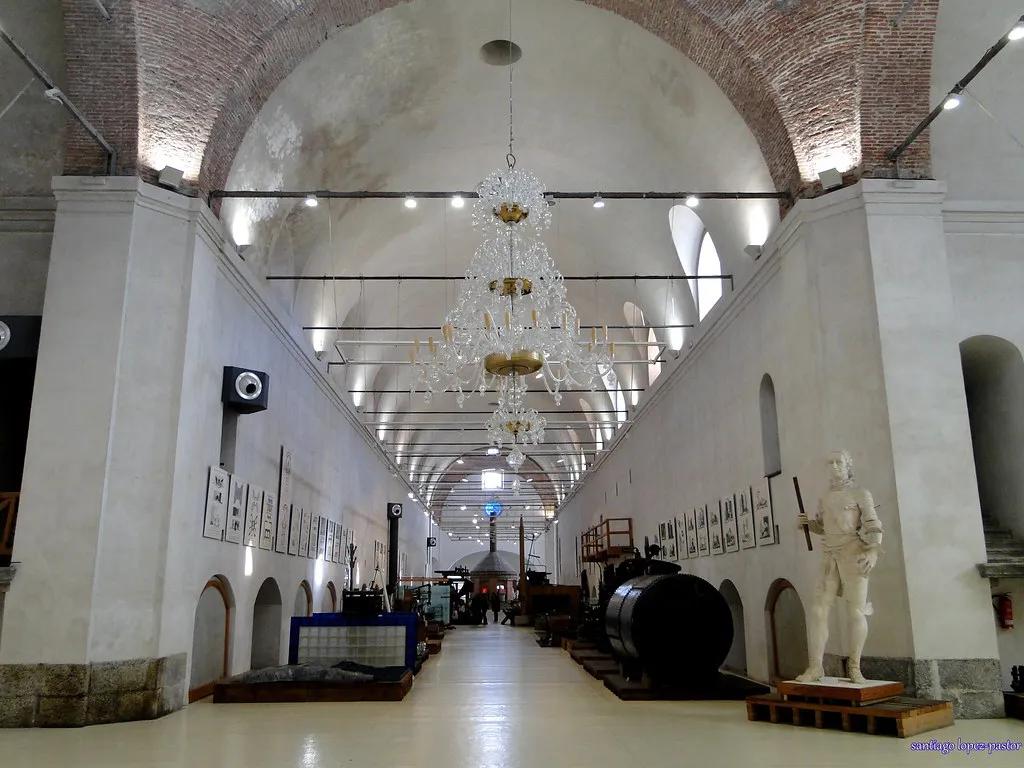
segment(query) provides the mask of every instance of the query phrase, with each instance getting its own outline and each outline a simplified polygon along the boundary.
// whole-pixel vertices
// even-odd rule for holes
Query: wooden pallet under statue
[[[777,693],[747,697],[747,720],[810,726],[879,735],[891,735],[904,738],[952,725],[954,721],[952,702],[920,699],[903,696],[904,684],[893,681],[868,681],[863,684],[852,683],[846,678],[826,677],[814,684],[787,680],[778,684]]]

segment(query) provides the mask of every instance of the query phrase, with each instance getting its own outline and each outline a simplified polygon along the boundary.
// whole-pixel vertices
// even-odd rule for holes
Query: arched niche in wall
[[[1019,536],[1024,535],[1024,480],[1019,469],[1020,457],[1024,452],[1024,361],[1019,350],[1010,341],[994,336],[976,336],[963,341],[960,346],[964,380],[980,505],[983,519],[1013,530]]]
[[[329,581],[326,585],[321,597],[321,612],[328,613],[333,613],[337,611],[337,591],[333,581]]]
[[[799,596],[792,584],[784,579],[776,579],[770,587],[765,602],[765,611],[769,677],[772,682],[792,679],[803,672],[807,667],[808,653],[805,611]]]
[[[295,595],[292,614],[293,617],[307,617],[312,615],[313,611],[313,596],[311,588],[307,581],[303,580],[300,584]]]
[[[726,669],[743,674],[747,673],[746,643],[744,613],[742,601],[738,591],[732,581],[727,579],[722,582],[719,590],[729,607],[732,615],[733,627],[733,642],[723,666]]]
[[[773,477],[779,475],[782,471],[780,442],[775,389],[771,375],[765,374],[760,383],[759,399],[764,473],[765,477]]]
[[[189,702],[196,701],[212,694],[214,682],[228,675],[232,620],[231,616],[234,598],[229,584],[225,576],[216,575],[207,582],[197,602],[193,632],[189,694]]]
[[[279,586],[273,578],[266,578],[262,584],[256,596],[253,607],[253,617],[250,668],[255,669],[277,666],[281,663],[280,652],[281,641],[283,602]]]

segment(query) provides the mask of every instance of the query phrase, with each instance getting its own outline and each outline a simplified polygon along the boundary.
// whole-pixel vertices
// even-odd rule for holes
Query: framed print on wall
[[[676,526],[674,517],[666,522],[666,530],[668,538],[668,548],[665,554],[666,559],[673,562],[678,561],[679,557],[678,550],[676,544]]]
[[[712,554],[724,554],[724,549],[721,516],[722,512],[721,507],[721,502],[709,505],[708,524],[710,544]]]
[[[751,491],[749,487],[736,494],[737,506],[737,514],[739,538],[741,548],[748,549],[756,546],[756,538]]]
[[[310,540],[306,557],[313,559],[317,558],[317,548],[319,540],[319,529],[321,526],[321,516],[311,512]]]
[[[777,533],[774,520],[769,478],[765,478],[762,482],[755,487],[753,493],[753,501],[755,525],[758,545],[768,545],[777,543]]]
[[[329,528],[329,522],[325,517],[321,517],[316,549],[314,556],[327,559],[326,546]]]
[[[697,511],[695,508],[690,510],[684,515],[685,533],[684,539],[689,559],[699,557],[699,551],[696,527],[696,521]]]
[[[329,562],[333,562],[334,546],[335,523],[328,519],[327,526],[327,533],[324,554],[325,561]]]
[[[300,527],[298,553],[298,557],[308,557],[311,531],[312,517],[312,512],[302,508],[300,511]]]
[[[685,534],[685,515],[675,517],[676,537],[676,542],[678,561],[686,560],[690,557],[686,543]]]
[[[203,536],[211,539],[222,540],[225,527],[230,488],[230,478],[228,473],[218,467],[211,466],[208,479],[208,486],[205,509]]]
[[[710,555],[710,540],[708,528],[708,507],[706,505],[696,509],[696,527],[698,547],[699,556],[706,556]]]
[[[275,514],[277,507],[277,499],[275,494],[263,491],[262,518],[259,547],[260,549],[269,550],[273,550],[276,525]]]
[[[289,517],[289,528],[287,552],[290,555],[298,555],[300,546],[302,526],[302,510],[294,505],[289,505],[290,510]]]
[[[231,475],[230,482],[230,495],[227,519],[227,527],[225,531],[225,540],[237,544],[242,542],[248,484]]]
[[[290,532],[295,526],[291,523],[292,509],[292,488],[293,450],[285,446],[281,446],[280,458],[278,494],[276,541],[275,552],[294,554],[290,542]]]
[[[344,557],[342,553],[344,548],[345,542],[344,529],[339,525],[336,530],[334,545],[334,551],[333,562],[344,563]]]
[[[246,508],[244,530],[243,545],[254,547],[258,545],[262,520],[263,490],[255,486],[250,486],[249,488]]]
[[[739,551],[739,547],[736,504],[734,496],[727,496],[722,501],[722,511],[723,539],[726,552],[734,552]]]

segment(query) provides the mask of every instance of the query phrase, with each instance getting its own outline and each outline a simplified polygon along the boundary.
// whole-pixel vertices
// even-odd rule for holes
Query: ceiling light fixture
[[[1007,36],[1008,40],[1013,41],[1024,39],[1024,21],[1020,21],[1011,29]]]
[[[954,93],[950,93],[947,97],[943,104],[943,110],[951,110],[961,106],[961,100],[958,94]]]
[[[456,461],[457,464],[462,465],[464,464],[464,460],[460,458]]]
[[[486,450],[487,455],[493,456],[498,454],[500,450],[496,447],[491,447]]]
[[[415,498],[414,497],[414,494],[411,492],[408,493],[408,498],[411,499]]]
[[[465,511],[467,509],[466,505],[461,505],[460,508],[461,511]]]
[[[687,207],[694,208],[699,205],[699,198],[693,195],[689,195],[685,200],[685,204]]]
[[[405,198],[404,204],[407,209],[415,209],[417,206],[417,201],[412,197]]]
[[[596,210],[605,207],[605,203],[599,192],[595,197],[593,201],[593,206]]]
[[[310,208],[316,208],[318,205],[318,200],[316,195],[310,193],[305,199],[305,205]]]
[[[458,209],[462,209],[465,204],[464,198],[460,195],[454,195],[451,200],[451,207]]]

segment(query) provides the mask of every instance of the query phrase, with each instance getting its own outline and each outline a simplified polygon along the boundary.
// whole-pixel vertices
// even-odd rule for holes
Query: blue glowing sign
[[[502,507],[500,503],[496,501],[485,503],[484,510],[485,514],[489,517],[495,517],[501,514],[502,510]]]

